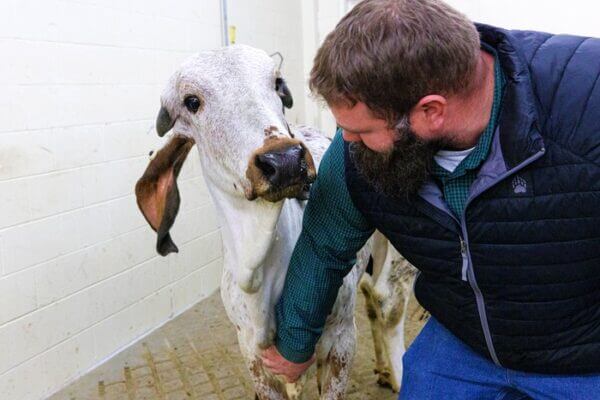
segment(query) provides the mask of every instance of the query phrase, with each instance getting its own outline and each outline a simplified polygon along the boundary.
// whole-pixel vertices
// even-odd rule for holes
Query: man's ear
[[[411,111],[411,125],[412,129],[423,137],[428,138],[439,133],[443,129],[447,116],[447,99],[440,95],[429,95],[422,98]]]
[[[178,248],[171,239],[169,232],[175,220],[180,204],[180,198],[177,183],[177,178],[188,153],[195,143],[194,139],[178,135],[172,138],[156,155],[146,169],[143,175],[138,181],[135,188],[136,197],[138,206],[148,223],[158,235],[156,249],[160,255],[165,256],[172,252],[178,252]]]
[[[293,98],[291,92],[288,87],[286,81],[281,77],[276,77],[276,90],[281,100],[284,107],[290,109],[293,105]]]

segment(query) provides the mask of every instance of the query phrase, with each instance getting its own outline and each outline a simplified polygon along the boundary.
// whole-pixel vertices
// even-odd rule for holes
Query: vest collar
[[[544,146],[539,127],[538,103],[534,94],[529,68],[519,51],[519,44],[512,36],[509,31],[483,24],[475,24],[481,36],[481,41],[493,48],[497,51],[499,61],[507,80],[498,124],[499,130],[499,138],[503,157],[506,164],[506,169],[510,170],[541,150]]]

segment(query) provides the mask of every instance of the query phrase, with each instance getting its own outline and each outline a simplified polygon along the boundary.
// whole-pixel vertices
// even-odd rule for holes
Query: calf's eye
[[[188,95],[190,96],[185,97],[184,102],[185,107],[192,113],[196,113],[199,109],[201,105],[201,101],[198,97],[193,95]]]

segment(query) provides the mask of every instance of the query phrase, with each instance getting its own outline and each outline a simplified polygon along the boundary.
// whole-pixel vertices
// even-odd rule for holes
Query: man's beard
[[[404,117],[396,127],[397,136],[393,148],[385,152],[376,152],[370,149],[361,142],[350,142],[350,156],[361,177],[377,191],[389,197],[402,200],[408,200],[416,194],[430,175],[435,155],[443,146],[442,141],[430,141],[426,142],[418,138],[411,129],[408,118]]]

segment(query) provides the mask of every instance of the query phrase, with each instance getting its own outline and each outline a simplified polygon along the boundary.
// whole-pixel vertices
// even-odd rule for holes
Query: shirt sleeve
[[[309,200],[304,213],[302,230],[293,252],[281,298],[276,306],[277,335],[276,344],[279,351],[287,360],[298,363],[306,361],[312,356],[317,342],[322,332],[327,317],[331,312],[339,289],[345,276],[355,264],[356,254],[372,234],[374,230],[353,204],[345,182],[344,155],[343,140],[339,131],[321,161],[317,178],[311,189]]]

